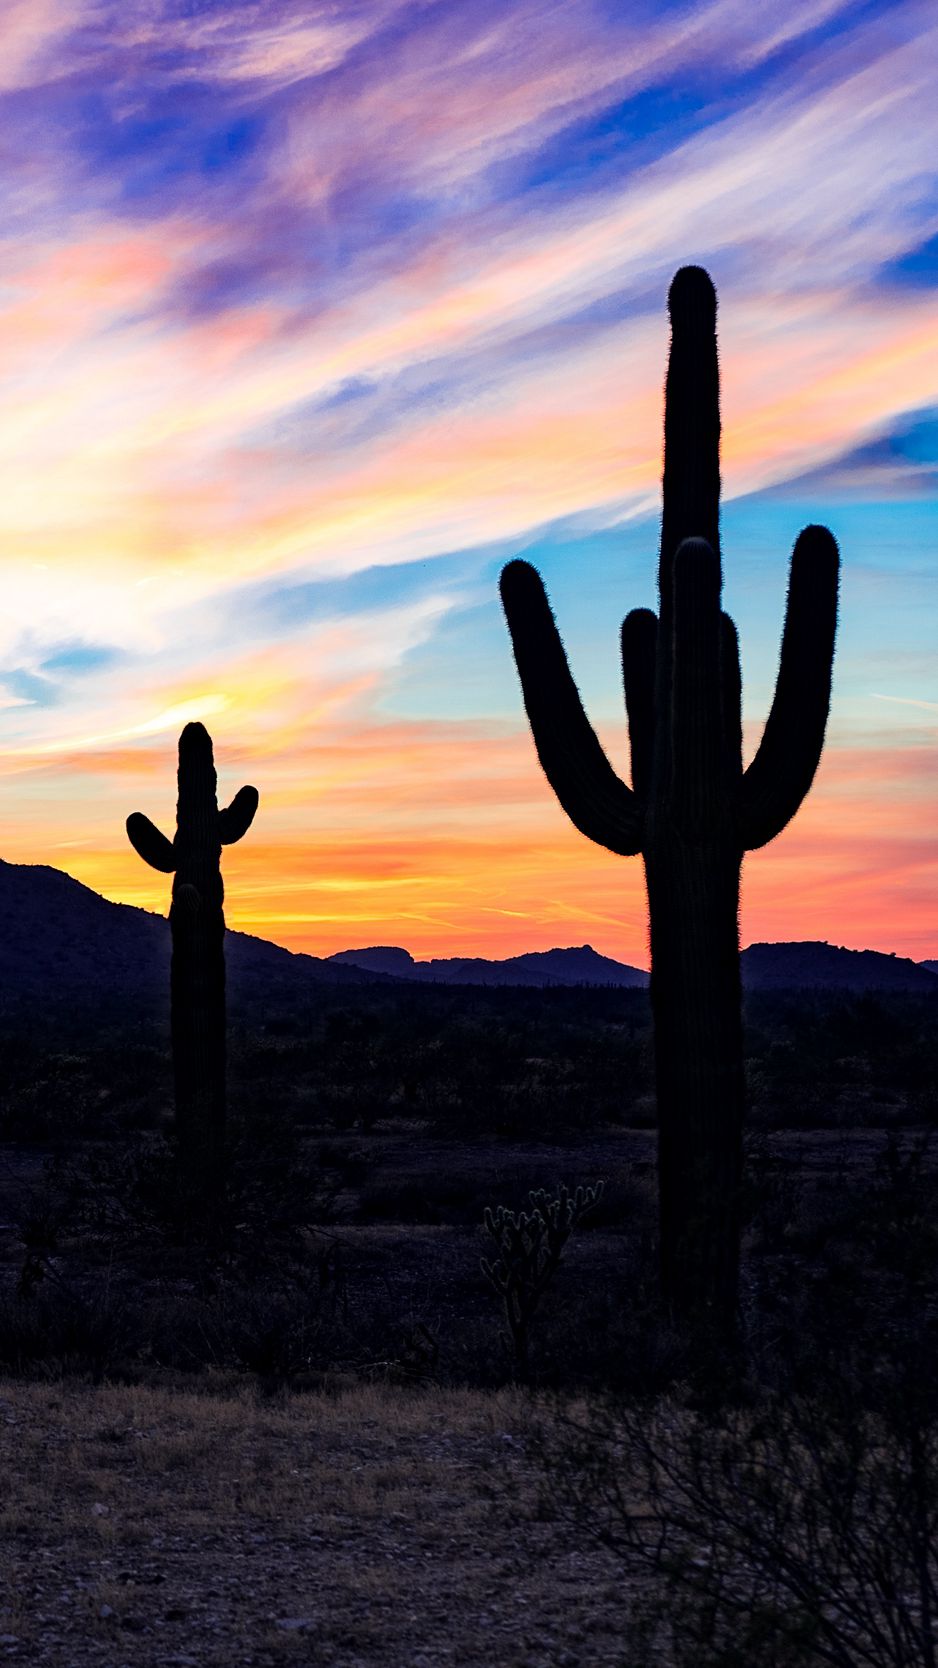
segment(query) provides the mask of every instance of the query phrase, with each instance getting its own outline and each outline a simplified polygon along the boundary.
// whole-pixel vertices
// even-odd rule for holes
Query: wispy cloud
[[[912,698],[886,695],[874,693],[872,698],[878,700],[885,701],[931,711],[938,711],[938,701],[921,700]]]
[[[627,6],[447,0],[118,5],[112,0],[10,0],[0,70],[0,352],[6,372],[0,400],[0,698],[9,820],[5,856],[61,847],[76,870],[113,895],[158,898],[121,843],[126,792],[172,779],[172,726],[197,709],[210,719],[226,759],[262,774],[273,890],[243,894],[254,924],[298,944],[337,943],[353,919],[389,937],[398,907],[421,927],[418,947],[544,944],[580,911],[609,949],[641,956],[641,879],[599,854],[570,866],[570,830],[542,787],[507,672],[494,729],[446,716],[491,707],[497,614],[485,610],[496,553],[559,521],[583,530],[568,559],[589,561],[589,533],[657,512],[667,278],[686,259],[708,263],[720,287],[727,495],[775,487],[801,499],[935,498],[935,472],[910,418],[938,405],[938,335],[932,287],[896,276],[938,233],[933,111],[938,25],[926,0],[861,9],[844,0],[799,0],[779,23],[743,0]],[[763,855],[746,892],[764,926],[793,885],[786,851],[830,875],[806,811],[804,844]],[[924,882],[917,832],[898,830],[868,846],[878,875],[905,874],[911,900]],[[858,803],[821,787],[830,836],[850,875]],[[863,686],[910,688],[889,675],[903,654],[892,623]],[[878,563],[891,599],[911,596],[896,550],[845,554]],[[466,609],[485,643],[450,656],[448,631]],[[294,613],[251,606],[264,584],[308,601]],[[369,825],[377,805],[398,866],[388,873]],[[354,576],[384,568],[364,602]],[[911,933],[914,906],[890,895]]]

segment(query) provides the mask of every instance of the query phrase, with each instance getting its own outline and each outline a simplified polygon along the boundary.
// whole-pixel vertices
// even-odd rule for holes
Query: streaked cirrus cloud
[[[612,613],[651,599],[669,275],[686,260],[708,264],[721,294],[728,595],[746,629],[750,722],[756,733],[781,624],[785,555],[802,520],[830,518],[847,558],[833,740],[814,798],[791,831],[748,867],[745,928],[749,937],[818,936],[934,952],[927,934],[930,702],[927,605],[935,575],[938,356],[934,272],[938,235],[934,113],[938,20],[924,1],[804,0],[777,23],[742,0],[616,7],[485,0],[119,6],[107,0],[14,0],[5,13],[1,82],[0,525],[4,597],[0,633],[4,856],[56,861],[109,894],[159,905],[160,890],[122,842],[131,791],[155,817],[172,805],[172,732],[200,714],[217,736],[222,772],[253,773],[264,803],[252,840],[229,857],[232,920],[312,950],[398,936],[416,950],[510,950],[581,938],[637,959],[644,938],[639,872],[587,847],[564,823],[533,762],[493,593],[498,561],[522,547],[544,553],[562,624],[603,731],[620,734]],[[899,791],[903,811],[886,827],[881,806]]]

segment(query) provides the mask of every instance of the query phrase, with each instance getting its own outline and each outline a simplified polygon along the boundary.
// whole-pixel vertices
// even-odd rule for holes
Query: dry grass
[[[361,1388],[270,1403],[230,1383],[207,1395],[140,1387],[0,1384],[0,1662],[41,1661],[43,1665],[156,1665],[318,1664],[358,1668],[463,1668],[607,1668],[618,1661],[625,1606],[618,1579],[603,1555],[567,1545],[563,1530],[534,1520],[521,1531],[509,1521],[508,1500],[534,1501],[538,1483],[525,1457],[526,1404],[517,1394]]]

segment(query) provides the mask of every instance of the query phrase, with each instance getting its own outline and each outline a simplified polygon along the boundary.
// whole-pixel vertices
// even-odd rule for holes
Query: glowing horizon
[[[938,955],[935,621],[938,569],[938,334],[937,21],[925,1],[798,0],[781,29],[740,0],[637,6],[626,19],[596,0],[557,9],[531,0],[215,5],[203,13],[163,0],[141,17],[106,0],[11,0],[0,83],[8,146],[0,303],[0,521],[5,608],[0,618],[2,857],[54,864],[111,898],[166,911],[169,885],[134,856],[122,824],[137,808],[172,833],[177,729],[200,716],[214,736],[221,797],[252,780],[262,800],[249,838],[225,855],[228,924],[319,955],[367,943],[402,943],[415,954],[505,955],[584,941],[623,961],[646,964],[642,866],[597,850],[570,828],[537,768],[495,591],[500,563],[523,550],[542,567],[586,702],[619,768],[626,763],[616,627],[628,607],[653,603],[669,277],[688,260],[707,265],[720,293],[726,599],[741,631],[748,752],[769,707],[792,542],[808,520],[832,526],[845,562],[830,741],[813,792],[788,831],[744,866],[742,940],[815,938],[916,956]]]

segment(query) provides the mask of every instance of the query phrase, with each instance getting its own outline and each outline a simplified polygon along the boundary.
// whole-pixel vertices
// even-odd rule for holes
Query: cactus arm
[[[719,558],[705,539],[688,538],[681,543],[673,563],[673,661],[671,718],[671,803],[676,824],[685,838],[699,838],[713,817],[725,780],[722,764],[723,741],[720,678],[721,645],[720,582]]]
[[[671,340],[665,398],[665,439],[663,485],[663,507],[659,580],[663,625],[669,615],[673,563],[678,546],[687,537],[705,538],[714,552],[719,553],[720,436],[719,381],[716,335],[716,293],[708,274],[699,266],[679,269],[669,289],[668,304],[671,323]]]
[[[655,680],[658,622],[654,613],[646,609],[634,609],[627,615],[622,625],[621,640],[623,679],[630,743],[632,787],[640,799],[646,799],[650,789],[654,748],[655,722]]]
[[[230,804],[219,812],[219,833],[221,844],[226,845],[239,841],[251,826],[258,807],[259,797],[257,790],[251,786],[244,786],[236,794]]]
[[[634,855],[641,849],[642,821],[637,798],[614,772],[586,716],[538,573],[524,561],[513,561],[506,566],[501,577],[501,592],[528,715],[539,759],[557,798],[575,826],[590,839],[621,855]]]
[[[793,553],[779,669],[773,702],[758,751],[743,776],[741,810],[742,832],[746,850],[761,847],[777,835],[793,817],[811,786],[821,755],[830,701],[832,667],[837,616],[839,554],[836,542],[826,527],[808,526],[799,536]]]
[[[173,873],[176,867],[176,858],[172,842],[143,813],[133,813],[127,818],[126,829],[131,843],[141,858],[152,867],[162,873]]]
[[[724,743],[726,767],[730,777],[738,782],[742,772],[741,679],[738,634],[733,620],[724,612],[721,616],[721,641],[720,654],[723,739]]]
[[[179,917],[190,923],[194,922],[200,913],[202,906],[202,900],[197,887],[190,883],[181,883],[177,880],[173,890],[173,909]]]

